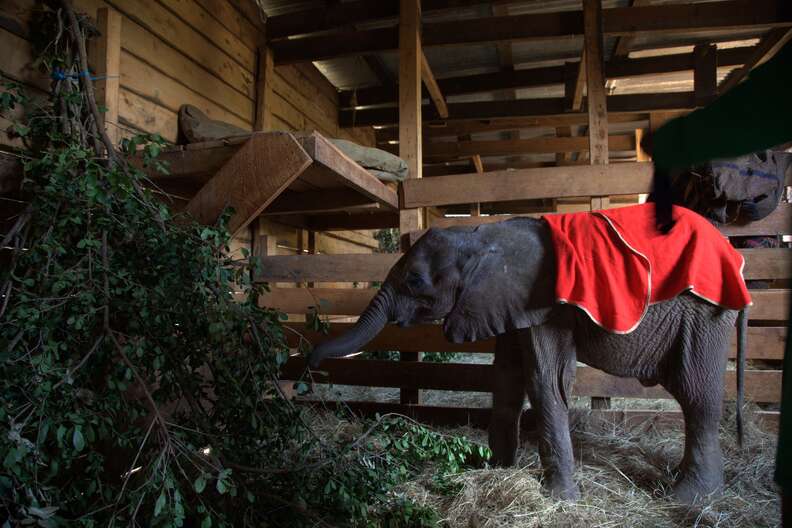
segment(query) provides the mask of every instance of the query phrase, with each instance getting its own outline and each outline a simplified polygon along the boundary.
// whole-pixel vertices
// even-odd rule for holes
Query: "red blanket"
[[[639,325],[650,304],[666,300],[688,291],[714,304],[737,311],[751,304],[751,300],[742,276],[743,258],[708,220],[689,210],[674,206],[673,217],[676,223],[667,235],[655,230],[654,204],[642,205],[585,213],[549,215],[544,217],[551,230],[557,261],[556,297],[559,302],[573,304],[584,310],[596,324],[614,333],[629,333]]]

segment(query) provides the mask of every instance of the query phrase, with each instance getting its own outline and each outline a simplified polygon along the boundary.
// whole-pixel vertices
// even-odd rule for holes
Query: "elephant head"
[[[357,352],[376,336],[390,321],[403,327],[442,320],[444,333],[448,340],[457,343],[484,339],[513,330],[540,324],[547,319],[552,308],[555,280],[554,259],[549,231],[542,221],[526,218],[476,226],[444,229],[431,229],[393,266],[380,290],[351,329],[337,338],[318,345],[311,354],[310,365],[316,368],[324,358],[346,356]]]

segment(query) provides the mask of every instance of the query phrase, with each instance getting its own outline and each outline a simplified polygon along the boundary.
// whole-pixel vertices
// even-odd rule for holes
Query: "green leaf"
[[[212,520],[210,516],[207,515],[203,520],[201,524],[201,528],[211,528],[212,524]]]
[[[155,517],[159,516],[166,504],[166,496],[164,490],[163,490],[157,500],[155,504],[154,515]]]
[[[205,477],[201,474],[194,482],[194,489],[198,494],[202,493],[206,486],[206,481]]]
[[[76,426],[73,433],[72,442],[74,447],[76,451],[81,452],[85,447],[85,440],[81,430],[81,426]]]
[[[216,484],[216,488],[217,490],[221,495],[226,493],[228,491],[228,487],[224,480],[220,479],[218,479]]]

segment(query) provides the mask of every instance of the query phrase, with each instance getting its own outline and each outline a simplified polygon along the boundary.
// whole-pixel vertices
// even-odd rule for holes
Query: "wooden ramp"
[[[374,212],[386,222],[391,215],[398,224],[398,194],[347,156],[323,136],[317,132],[303,134],[280,132],[264,132],[224,140],[192,144],[164,152],[159,159],[169,163],[170,173],[166,175],[151,172],[153,182],[165,191],[185,201],[184,210],[201,223],[213,224],[226,207],[232,207],[235,211],[229,222],[229,231],[236,235],[261,214],[288,218],[288,223],[308,227],[319,216],[342,212],[350,216]]]

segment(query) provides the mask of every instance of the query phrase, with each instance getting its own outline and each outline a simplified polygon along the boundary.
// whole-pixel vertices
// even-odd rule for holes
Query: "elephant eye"
[[[424,286],[426,282],[422,276],[418,273],[414,272],[410,272],[407,277],[407,283],[410,288],[415,289],[420,288]]]

